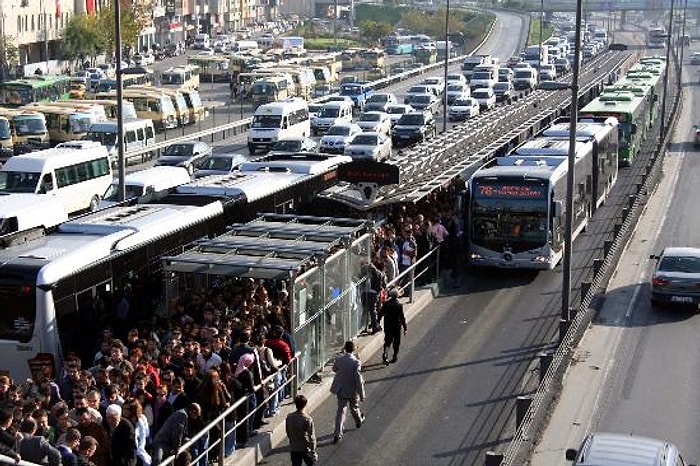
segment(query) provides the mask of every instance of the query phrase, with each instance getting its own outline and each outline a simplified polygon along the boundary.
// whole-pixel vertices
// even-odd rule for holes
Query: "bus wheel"
[[[251,145],[248,145],[248,150],[250,155],[255,155],[256,151],[255,147]]]
[[[97,210],[99,203],[99,198],[96,194],[95,196],[93,196],[90,202],[89,207],[90,212],[93,212]]]

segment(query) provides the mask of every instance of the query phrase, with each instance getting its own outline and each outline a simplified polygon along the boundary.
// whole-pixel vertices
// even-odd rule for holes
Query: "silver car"
[[[657,266],[652,276],[651,283],[651,301],[652,305],[674,304],[679,305],[690,305],[696,307],[700,304],[700,248],[686,247],[666,247],[660,255],[652,255],[651,258],[657,260]]]

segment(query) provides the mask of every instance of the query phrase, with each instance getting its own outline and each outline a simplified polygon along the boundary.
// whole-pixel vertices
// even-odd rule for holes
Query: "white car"
[[[550,80],[552,81],[557,79],[557,75],[555,65],[551,64],[541,64],[539,74],[541,80]]]
[[[320,141],[320,152],[324,153],[343,154],[345,147],[355,135],[362,132],[362,129],[356,124],[352,123],[342,122],[331,126]]]
[[[488,110],[496,106],[496,97],[493,88],[480,88],[472,91],[472,97],[478,101],[480,107],[480,111]]]
[[[387,113],[378,111],[366,111],[359,116],[357,123],[364,132],[374,132],[386,134],[388,135],[391,130],[391,122]]]
[[[434,86],[423,84],[418,84],[420,85],[415,85],[410,88],[409,89],[404,97],[404,104],[408,104],[412,97],[412,96],[417,95],[429,94],[438,95]]]
[[[405,104],[397,104],[391,106],[387,108],[386,113],[388,114],[392,128],[396,123],[400,119],[402,115],[412,112],[415,110],[411,105]]]
[[[445,89],[445,80],[441,77],[436,76],[430,77],[424,79],[422,84],[432,86],[435,90],[435,91],[438,96],[444,93]]]
[[[466,97],[455,101],[449,108],[448,113],[448,119],[451,121],[462,121],[479,115],[480,111],[480,106],[478,101],[474,98],[470,97]]]
[[[344,151],[344,155],[352,157],[353,159],[381,161],[391,156],[392,146],[391,138],[385,134],[374,132],[364,132],[354,136],[352,140],[347,145]]]
[[[378,111],[385,112],[388,107],[397,103],[398,102],[396,96],[392,93],[376,93],[370,97],[365,104],[365,111]]]
[[[469,85],[460,83],[448,83],[447,88],[447,102],[449,106],[455,101],[459,99],[467,98],[471,96]]]
[[[468,84],[467,80],[462,73],[452,73],[447,75],[447,85],[454,84],[461,84],[466,85]]]

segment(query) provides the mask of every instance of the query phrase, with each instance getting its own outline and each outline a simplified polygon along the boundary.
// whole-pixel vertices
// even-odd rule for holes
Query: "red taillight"
[[[23,296],[27,296],[32,294],[32,287],[30,286],[25,286],[22,286],[20,290],[20,295]]]
[[[652,285],[661,287],[666,286],[670,283],[669,281],[661,277],[655,276],[652,279]]]

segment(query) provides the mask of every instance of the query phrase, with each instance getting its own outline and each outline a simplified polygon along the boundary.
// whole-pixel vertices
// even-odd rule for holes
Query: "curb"
[[[226,465],[247,466],[252,466],[256,465],[277,446],[286,442],[285,420],[287,415],[295,410],[292,400],[288,398],[280,408],[280,412],[273,418],[269,419],[270,423],[265,430],[260,430],[256,437],[252,438],[249,446],[242,450],[238,450],[224,461]],[[307,411],[311,412],[332,396],[329,390],[333,376],[328,364],[321,373],[321,382],[317,384],[307,382],[300,390],[308,399]],[[405,316],[408,323],[432,302],[439,293],[439,285],[435,285],[414,291],[414,302],[410,304],[404,303]],[[358,347],[360,361],[367,361],[383,347],[383,331],[376,334],[354,338]]]

